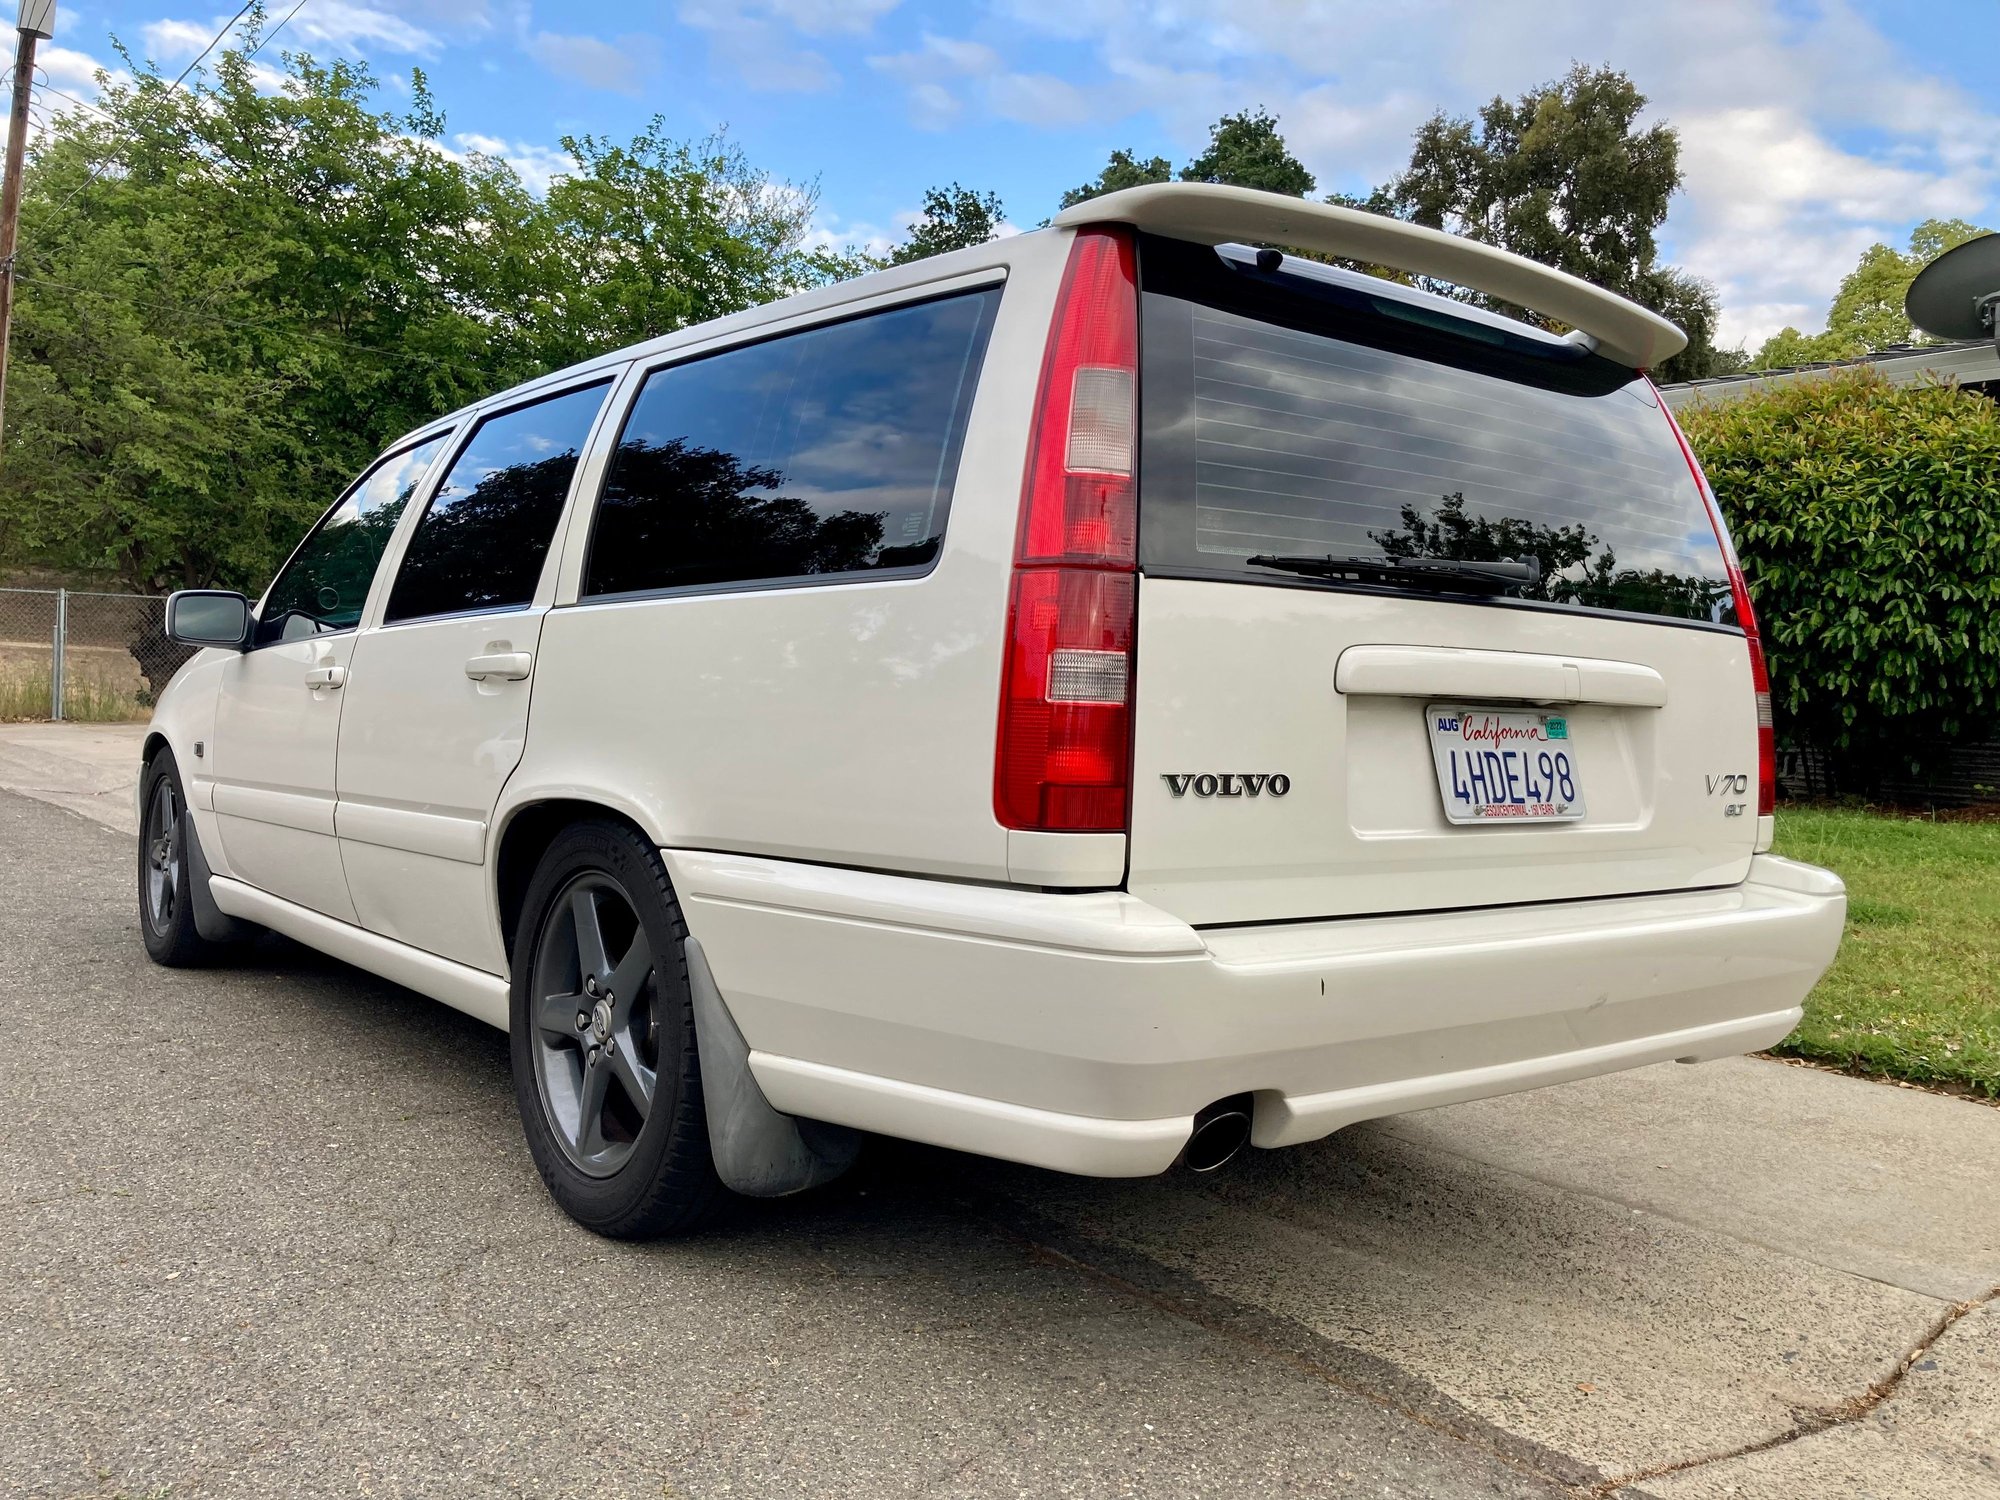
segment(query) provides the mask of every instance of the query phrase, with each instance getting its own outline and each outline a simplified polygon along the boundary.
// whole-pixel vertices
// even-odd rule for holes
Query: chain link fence
[[[165,601],[162,597],[85,591],[0,588],[0,721],[54,719],[90,722],[145,721],[168,681],[194,652],[169,641],[165,633]]]

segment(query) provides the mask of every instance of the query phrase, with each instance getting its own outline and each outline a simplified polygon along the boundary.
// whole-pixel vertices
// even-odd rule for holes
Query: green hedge
[[[1769,653],[1780,738],[1828,753],[1866,788],[1888,776],[1934,769],[1950,745],[2000,739],[1993,715],[2000,702],[2000,405],[1946,383],[1896,387],[1862,369],[1792,384],[1729,403],[1698,404],[1678,414],[1727,515],[1744,567]]]

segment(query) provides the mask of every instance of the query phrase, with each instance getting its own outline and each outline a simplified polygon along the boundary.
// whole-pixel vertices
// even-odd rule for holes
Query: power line
[[[253,57],[279,33],[304,7],[308,0],[297,0],[291,11],[273,28],[262,37],[257,45],[245,56]]]
[[[61,90],[46,82],[42,82],[37,85],[40,92],[54,94],[70,103],[92,111],[117,124],[116,118],[97,104]]]

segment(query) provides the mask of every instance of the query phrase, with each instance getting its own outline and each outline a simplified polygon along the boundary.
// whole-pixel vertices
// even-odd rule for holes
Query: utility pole
[[[37,41],[52,38],[57,0],[21,0],[9,135],[7,140],[4,187],[0,187],[0,440],[4,439],[5,390],[15,283],[16,244],[25,146],[28,127]]]

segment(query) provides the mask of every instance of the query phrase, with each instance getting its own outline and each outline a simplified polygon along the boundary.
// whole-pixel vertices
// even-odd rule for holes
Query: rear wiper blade
[[[1534,586],[1542,578],[1540,559],[1531,555],[1523,558],[1473,561],[1424,556],[1409,557],[1289,554],[1285,555],[1255,555],[1246,559],[1247,565],[1288,571],[1304,576],[1330,578],[1346,577],[1416,586],[1443,586],[1469,584],[1498,591]]]

